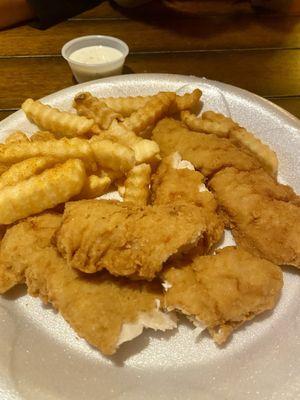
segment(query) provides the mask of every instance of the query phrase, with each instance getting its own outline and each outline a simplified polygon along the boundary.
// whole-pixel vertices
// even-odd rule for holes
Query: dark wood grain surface
[[[60,55],[62,45],[67,41],[80,35],[97,34],[113,35],[125,40],[129,45],[131,52],[126,62],[125,73],[154,72],[188,74],[223,81],[251,91],[267,98],[300,118],[300,1],[295,1],[290,8],[281,12],[253,10],[248,2],[216,1],[171,1],[168,8],[158,1],[134,10],[125,10],[105,2],[93,9],[62,23],[43,31],[24,25],[0,32],[0,119],[3,119],[19,108],[23,100],[28,97],[39,98],[71,85],[75,83],[68,66]]]

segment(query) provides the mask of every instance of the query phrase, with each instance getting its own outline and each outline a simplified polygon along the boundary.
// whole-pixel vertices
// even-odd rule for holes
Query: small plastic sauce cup
[[[92,35],[88,36],[84,36],[76,38],[66,43],[63,47],[61,52],[63,57],[68,63],[75,77],[78,82],[83,82],[109,76],[117,75],[122,73],[123,67],[126,57],[129,53],[129,49],[126,43],[119,39],[114,37],[101,35]],[[93,64],[80,62],[70,59],[71,54],[80,49],[92,46],[102,46],[100,45],[110,47],[120,51],[123,54],[117,60]]]

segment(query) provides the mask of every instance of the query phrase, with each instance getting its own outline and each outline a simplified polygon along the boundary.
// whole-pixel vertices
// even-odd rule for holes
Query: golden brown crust
[[[115,352],[118,346],[118,341],[123,324],[133,322],[144,312],[150,312],[157,308],[157,299],[161,301],[161,288],[157,283],[137,283],[115,278],[106,273],[88,276],[70,268],[60,256],[50,242],[53,234],[61,222],[61,215],[45,214],[44,215],[27,219],[8,229],[1,246],[0,282],[1,294],[16,284],[26,281],[29,294],[40,297],[43,301],[51,303],[71,325],[78,334],[105,354],[111,354]]]
[[[260,167],[259,163],[256,159],[245,153],[232,144],[228,139],[202,133],[190,131],[179,122],[173,119],[165,118],[158,123],[153,131],[153,139],[159,144],[162,157],[166,156],[176,151],[180,153],[183,159],[190,161],[204,176],[209,176],[223,168],[233,166],[240,170],[252,170]]]
[[[57,245],[59,250],[71,266],[85,272],[92,273],[106,268],[111,274],[151,280],[159,272],[169,257],[196,246],[202,253],[207,250],[219,239],[222,228],[215,215],[193,205],[183,204],[137,207],[132,204],[107,201],[85,201],[66,204],[66,206],[62,225],[57,234]]]
[[[48,245],[48,244],[56,228],[57,229],[61,222],[61,215],[53,213],[47,213],[37,217],[28,218],[24,221],[15,226],[8,228],[2,240],[0,250],[0,293],[4,293],[12,287],[24,281],[25,277],[25,271],[27,267],[29,259],[34,259],[34,248],[38,245],[42,248]],[[31,235],[26,235],[29,231],[34,233]]]
[[[168,282],[171,286],[166,292],[165,297],[166,308],[181,310],[186,314],[194,317],[208,328],[216,343],[221,344],[226,341],[234,329],[246,321],[266,310],[272,309],[275,305],[280,293],[283,283],[281,270],[275,265],[265,260],[258,258],[243,250],[233,247],[228,247],[218,251],[216,255],[196,257],[191,264],[179,265],[175,268],[171,267],[162,273],[162,279]]]
[[[228,168],[216,174],[209,184],[216,196],[217,201],[222,211],[228,215],[233,230],[233,234],[238,244],[254,254],[261,256],[279,265],[289,264],[300,267],[300,215],[299,198],[289,186],[279,184],[262,169],[249,172],[242,172],[232,168]]]
[[[176,159],[176,153],[174,153],[162,160],[156,172],[152,178],[152,204],[172,204],[176,202],[185,202],[206,208],[208,211],[216,212],[217,204],[212,193],[206,190],[204,184],[204,176],[199,172],[187,168],[177,169],[172,165]],[[204,191],[199,191],[204,188]]]

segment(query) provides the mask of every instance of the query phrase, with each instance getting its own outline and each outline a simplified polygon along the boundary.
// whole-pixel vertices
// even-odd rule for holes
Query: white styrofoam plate
[[[297,269],[286,268],[284,272],[284,289],[279,303],[273,312],[266,313],[240,328],[225,347],[219,349],[206,334],[197,339],[190,324],[183,320],[178,330],[165,334],[148,331],[130,343],[124,344],[115,356],[106,358],[80,338],[52,308],[43,306],[40,300],[27,297],[25,287],[16,288],[0,299],[0,400],[11,400],[130,400],[220,400],[287,400],[300,398],[300,314],[299,310],[300,278]],[[204,109],[212,109],[230,116],[252,131],[276,151],[280,162],[279,176],[280,180],[293,186],[296,191],[300,192],[300,121],[287,112],[267,101],[246,91],[221,83],[189,76],[154,74],[139,74],[104,79],[71,87],[44,98],[44,102],[70,111],[73,97],[79,91],[89,91],[101,97],[111,96],[144,95],[162,91],[189,92],[198,86],[203,92]],[[14,129],[33,132],[34,128],[26,119],[22,111],[18,111],[0,123],[0,141]]]

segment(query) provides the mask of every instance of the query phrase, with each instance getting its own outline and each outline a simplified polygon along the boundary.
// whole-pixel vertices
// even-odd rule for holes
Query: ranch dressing
[[[95,46],[91,46],[82,48],[75,51],[69,56],[70,60],[77,62],[88,64],[103,64],[116,61],[123,56],[122,52],[114,48],[106,46],[99,45]]]

